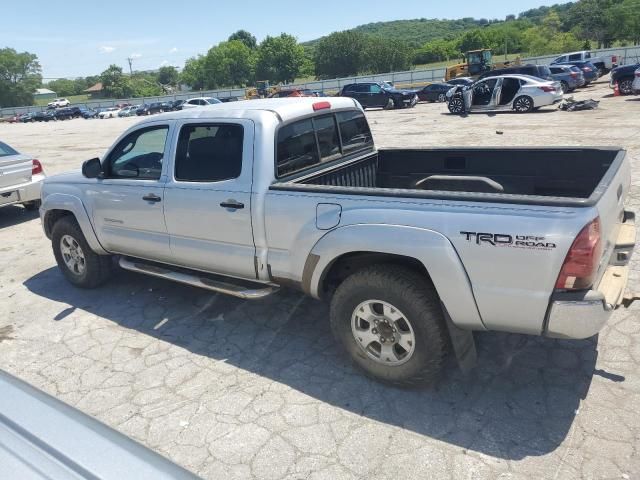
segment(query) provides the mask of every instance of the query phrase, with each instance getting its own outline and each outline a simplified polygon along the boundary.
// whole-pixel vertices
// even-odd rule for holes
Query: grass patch
[[[72,104],[83,103],[87,102],[89,99],[89,95],[85,94],[81,94],[83,95],[78,95],[63,97],[68,99]],[[54,99],[35,99],[35,106],[45,106]]]

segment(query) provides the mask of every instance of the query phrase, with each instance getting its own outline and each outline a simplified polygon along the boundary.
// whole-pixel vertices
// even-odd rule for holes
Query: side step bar
[[[237,280],[238,284],[232,283],[234,279],[217,275],[215,277],[225,278],[222,280],[201,272],[191,271],[185,269],[171,270],[166,267],[129,258],[121,257],[119,261],[119,266],[123,269],[166,279],[236,297],[251,300],[260,299],[276,292],[280,288],[274,284],[262,284],[256,283],[249,287],[240,284],[249,284],[253,282]]]

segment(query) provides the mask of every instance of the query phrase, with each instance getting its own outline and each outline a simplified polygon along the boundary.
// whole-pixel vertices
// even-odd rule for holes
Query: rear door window
[[[582,60],[582,55],[580,54],[571,54],[573,55],[569,55],[569,61],[578,61]]]
[[[178,141],[175,166],[175,177],[177,181],[194,182],[215,182],[232,179],[239,177],[242,169],[243,139],[243,126],[234,124],[198,124],[196,125],[186,125],[182,127]]]

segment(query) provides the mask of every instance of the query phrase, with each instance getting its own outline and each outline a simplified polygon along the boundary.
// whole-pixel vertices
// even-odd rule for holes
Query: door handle
[[[244,208],[244,204],[232,199],[220,203],[220,206],[224,208],[233,209],[242,209]]]
[[[142,197],[142,199],[146,201],[153,202],[160,202],[162,198],[154,194],[148,194]]]

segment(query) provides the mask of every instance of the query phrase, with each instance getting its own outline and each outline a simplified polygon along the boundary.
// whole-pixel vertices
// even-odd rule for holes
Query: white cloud
[[[170,62],[166,60],[163,60],[160,64],[159,66],[161,67],[166,66],[170,64]]]
[[[168,53],[170,54],[178,52],[178,48],[176,47],[174,47],[170,49]]]
[[[142,56],[141,54],[137,53],[132,53],[130,56],[130,58],[135,59],[141,58]]]
[[[100,46],[99,49],[101,53],[111,53],[116,50],[116,48],[112,46],[102,45],[104,46]]]

